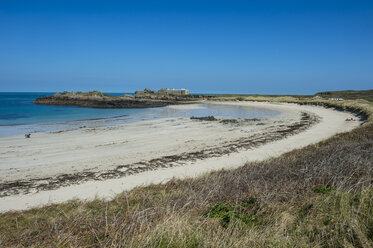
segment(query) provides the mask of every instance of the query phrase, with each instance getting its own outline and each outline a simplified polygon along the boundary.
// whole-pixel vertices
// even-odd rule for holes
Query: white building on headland
[[[168,89],[161,89],[157,92],[158,94],[171,95],[189,95],[190,93],[188,89],[170,89],[166,88]]]

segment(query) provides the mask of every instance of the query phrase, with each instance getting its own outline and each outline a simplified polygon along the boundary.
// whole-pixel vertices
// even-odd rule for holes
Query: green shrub
[[[314,187],[314,192],[317,193],[321,194],[325,194],[332,191],[334,189],[331,187],[316,187],[315,189]]]
[[[235,204],[226,202],[218,203],[213,206],[206,212],[206,216],[210,218],[216,218],[220,219],[221,225],[224,227],[228,227],[230,223],[239,222],[250,226],[259,223],[259,218],[255,214],[258,207],[254,205],[255,203],[255,199],[250,197],[249,201],[244,202],[240,204]]]

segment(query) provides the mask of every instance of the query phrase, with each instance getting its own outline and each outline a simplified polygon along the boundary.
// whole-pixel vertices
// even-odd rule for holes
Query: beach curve
[[[104,178],[100,180],[90,180],[49,190],[44,190],[22,194],[11,194],[0,198],[0,211],[21,210],[51,203],[58,203],[77,198],[77,199],[88,200],[97,197],[108,199],[123,191],[131,189],[138,186],[147,185],[151,183],[162,183],[174,178],[195,177],[207,172],[222,169],[235,168],[244,165],[247,161],[263,160],[319,141],[340,132],[348,131],[359,125],[359,122],[345,122],[346,118],[351,118],[353,114],[314,106],[302,106],[294,104],[247,102],[222,102],[214,104],[230,104],[240,106],[252,106],[276,109],[285,113],[283,121],[287,121],[291,123],[296,123],[295,116],[306,113],[318,118],[315,122],[298,132],[283,136],[275,141],[263,142],[256,146],[240,148],[214,156],[199,157],[164,168],[159,167],[118,178]],[[211,126],[203,131],[210,130],[210,133],[203,133],[208,138],[195,141],[188,148],[191,153],[197,153],[201,147],[207,147],[211,146],[213,150],[222,146],[223,143],[212,145],[217,139],[218,132],[224,142],[224,134],[230,135],[229,140],[239,140],[229,147],[236,146],[242,143],[242,130],[224,130],[216,123],[193,122],[182,118],[176,120],[166,120],[142,123],[143,128],[156,130],[166,135],[171,134],[170,140],[181,138],[175,134],[190,129],[194,132],[204,126]],[[36,168],[17,169],[23,173],[17,173],[17,170],[12,170],[2,178],[2,182],[9,180],[22,180],[40,175],[45,168]],[[164,147],[158,142],[159,150],[148,151],[144,146],[135,147],[134,151],[141,149],[158,157],[161,149],[168,149],[164,156],[171,156],[181,149],[180,144],[176,142]],[[132,158],[114,158],[111,165],[101,169],[106,172],[115,166],[122,165],[124,160],[129,164],[137,162]],[[259,130],[243,130],[256,135],[267,133],[271,125],[278,120],[274,120],[264,127],[254,126]],[[101,143],[109,154],[125,144],[119,144]],[[58,135],[69,135],[69,139],[88,130],[79,130],[63,133]],[[57,169],[62,163],[55,166],[56,171],[51,174],[46,173],[46,178],[52,177],[54,173],[59,173],[67,168]],[[94,171],[94,166],[82,169],[90,172]],[[170,124],[175,125],[174,133],[169,131]],[[274,127],[276,131],[283,130],[280,124]],[[70,159],[79,161],[79,157],[73,157]],[[92,161],[101,160],[97,157],[93,157]],[[188,142],[184,140],[181,145],[185,146]],[[95,151],[88,147],[86,152]],[[147,158],[140,154],[143,159],[151,159],[151,156]],[[197,132],[197,137],[202,134]],[[108,160],[106,155],[103,160]],[[259,138],[266,139],[265,136]],[[151,146],[156,145],[151,142]],[[56,158],[51,156],[51,160]],[[71,168],[79,165],[75,164]]]

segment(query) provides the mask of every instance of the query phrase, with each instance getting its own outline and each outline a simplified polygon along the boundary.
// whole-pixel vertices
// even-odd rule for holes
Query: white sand
[[[262,160],[314,143],[340,132],[348,131],[359,125],[358,121],[346,122],[346,118],[354,117],[351,114],[313,106],[301,106],[293,104],[282,104],[247,102],[226,102],[218,104],[230,104],[241,106],[275,109],[282,112],[281,116],[268,118],[260,121],[266,125],[258,125],[254,124],[239,126],[226,125],[216,122],[208,122],[194,121],[187,118],[166,119],[91,129],[82,129],[57,133],[41,133],[33,134],[31,139],[25,139],[21,136],[0,138],[0,183],[11,181],[54,176],[64,173],[70,173],[86,171],[104,171],[114,168],[118,165],[135,163],[165,156],[200,150],[209,147],[218,147],[225,142],[256,133],[265,132],[269,127],[299,121],[301,111],[307,111],[321,117],[321,121],[307,130],[284,139],[265,144],[255,149],[244,150],[219,157],[205,159],[192,162],[186,161],[184,165],[176,167],[160,169],[141,173],[116,179],[110,179],[103,181],[92,181],[48,191],[42,191],[25,195],[14,195],[0,198],[0,211],[21,210],[51,203],[58,203],[73,199],[89,200],[97,197],[109,199],[122,191],[129,190],[137,186],[147,185],[153,183],[162,183],[174,178],[194,177],[210,171],[238,167],[249,161]],[[197,106],[173,106],[173,108],[189,108]]]

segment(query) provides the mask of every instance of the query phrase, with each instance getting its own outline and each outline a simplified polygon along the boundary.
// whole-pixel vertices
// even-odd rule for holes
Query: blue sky
[[[140,1],[98,1],[94,0],[80,1],[36,1],[0,0],[0,91],[29,91],[98,90],[108,92],[132,92],[146,87],[156,89],[165,87],[188,88],[193,92],[217,93],[280,94],[312,94],[318,91],[352,89],[373,89],[373,1],[333,1],[327,0],[299,1],[202,1]]]

